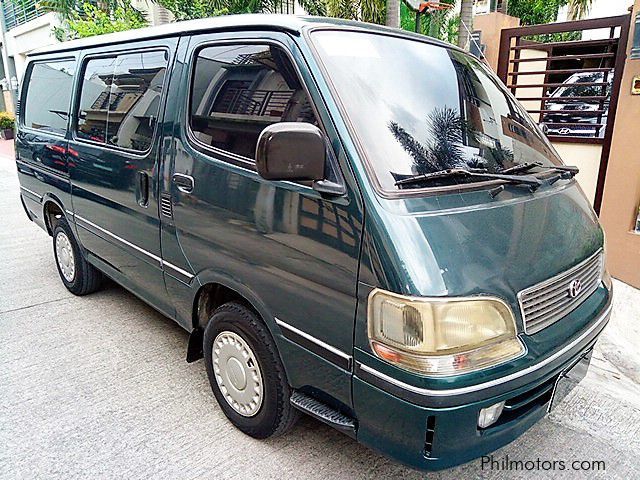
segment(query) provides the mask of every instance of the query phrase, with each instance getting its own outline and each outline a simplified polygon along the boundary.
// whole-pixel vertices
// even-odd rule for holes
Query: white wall
[[[586,18],[590,19],[621,15],[629,13],[629,8],[633,5],[633,0],[593,0],[591,7]],[[559,10],[557,21],[559,22],[568,21],[568,5]],[[585,32],[584,38],[607,38],[598,33],[595,37],[587,36],[591,33],[589,32]],[[599,31],[591,31],[595,33]]]
[[[612,16],[623,15],[629,13],[629,7],[633,4],[633,0],[594,0],[591,8],[589,12],[588,18],[598,18]],[[583,31],[582,39],[585,40],[609,38],[610,34],[609,29],[601,29],[597,30]]]
[[[56,43],[58,43],[53,34],[53,28],[60,25],[60,21],[58,15],[54,13],[48,13],[10,30],[5,34],[7,53],[10,56],[14,57],[17,78],[20,82],[24,73],[26,55],[32,50]]]
[[[585,194],[592,204],[594,202],[600,163],[600,159],[602,152],[602,145],[592,144],[565,143],[559,142],[553,142],[553,145],[564,162],[568,165],[574,165],[578,167],[580,171],[576,177]]]
[[[54,13],[48,13],[16,27],[5,33],[7,54],[14,58],[17,78],[21,82],[24,72],[26,59],[26,55],[33,50],[53,44],[58,42],[53,34],[53,28],[61,25],[58,15]],[[173,20],[173,15],[165,9],[149,0],[133,0],[132,4],[144,14],[151,25],[167,23]]]

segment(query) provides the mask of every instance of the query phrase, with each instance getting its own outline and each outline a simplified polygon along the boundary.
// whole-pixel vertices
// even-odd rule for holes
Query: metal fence
[[[44,8],[35,0],[2,0],[2,8],[5,21],[6,29],[9,30],[32,20],[49,12],[50,11]]]
[[[213,110],[215,112],[244,115],[269,116],[282,117],[294,92],[290,90],[283,91],[251,89],[247,88],[227,88],[215,103]]]
[[[593,208],[599,211],[610,148],[614,122],[625,59],[630,20],[629,14],[621,16],[512,28],[502,30],[498,67],[498,75],[536,121],[540,123],[551,140],[562,143],[579,143],[602,144],[602,149],[598,178]]]
[[[560,141],[603,143],[609,119],[614,112],[617,89],[622,72],[629,18],[625,16],[516,28],[503,30],[498,70],[499,75],[535,120],[542,124],[551,138]],[[595,38],[583,39],[583,32],[599,31]]]

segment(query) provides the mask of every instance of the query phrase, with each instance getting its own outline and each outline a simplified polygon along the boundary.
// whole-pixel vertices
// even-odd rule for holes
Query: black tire
[[[204,332],[203,350],[207,373],[214,394],[220,406],[227,417],[236,427],[249,436],[259,439],[282,435],[294,425],[300,414],[290,403],[291,390],[274,342],[270,334],[261,320],[252,310],[239,303],[231,302],[223,305],[215,310]],[[238,413],[225,398],[216,379],[213,366],[212,351],[215,339],[223,332],[231,332],[241,337],[249,347],[256,359],[262,374],[263,393],[262,404],[253,416],[244,416]]]
[[[94,292],[100,288],[103,277],[100,271],[86,261],[69,225],[65,218],[61,217],[58,221],[53,232],[53,249],[56,266],[61,279],[66,288],[72,293],[79,296],[88,294]],[[72,279],[67,279],[63,273],[58,256],[58,251],[56,244],[59,235],[64,235],[69,241],[75,266]]]

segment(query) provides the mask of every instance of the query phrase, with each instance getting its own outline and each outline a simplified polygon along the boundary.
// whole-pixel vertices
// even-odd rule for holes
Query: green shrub
[[[87,2],[82,5],[82,11],[74,13],[73,17],[68,20],[68,25],[70,32],[72,38],[84,38],[92,36],[141,28],[148,25],[142,14],[126,1],[113,2],[113,6],[106,10]]]
[[[0,113],[0,129],[13,129],[14,127],[15,122],[15,118],[13,114],[9,112],[3,111],[1,112]]]

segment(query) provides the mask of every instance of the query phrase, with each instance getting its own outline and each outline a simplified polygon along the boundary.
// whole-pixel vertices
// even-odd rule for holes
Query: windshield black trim
[[[368,157],[353,123],[347,112],[334,84],[331,76],[324,63],[315,43],[311,38],[313,33],[321,31],[342,31],[384,36],[402,39],[454,51],[460,52],[470,57],[475,58],[467,52],[454,45],[445,45],[431,41],[426,36],[424,40],[414,36],[405,34],[401,31],[373,31],[365,28],[338,26],[322,26],[303,28],[302,35],[306,41],[317,65],[345,124],[366,172],[368,178],[375,191],[383,198],[391,199],[432,196],[445,193],[452,193],[467,192],[479,190],[485,190],[498,185],[505,185],[510,182],[502,180],[493,180],[459,184],[409,189],[388,190],[383,187]]]

